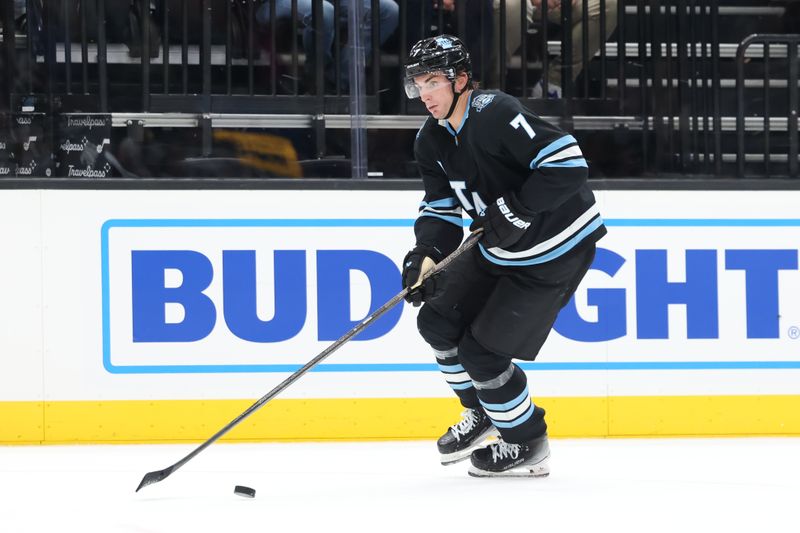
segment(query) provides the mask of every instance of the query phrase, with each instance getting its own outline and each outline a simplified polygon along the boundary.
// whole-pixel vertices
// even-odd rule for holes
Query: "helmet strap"
[[[450,118],[454,111],[458,101],[461,95],[465,91],[457,92],[455,86],[455,79],[451,83],[453,94],[453,99],[450,107],[448,112],[443,120],[447,120]]]

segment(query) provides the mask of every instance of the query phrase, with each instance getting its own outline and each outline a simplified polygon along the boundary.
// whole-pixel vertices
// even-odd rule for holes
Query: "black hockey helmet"
[[[466,72],[470,81],[472,77],[472,67],[469,53],[461,40],[457,37],[445,34],[420,40],[411,49],[405,64],[405,78],[404,83],[407,96],[412,99],[419,97],[419,89],[414,83],[414,78],[422,74],[431,73],[440,73],[446,76],[454,86],[456,77],[459,72]]]

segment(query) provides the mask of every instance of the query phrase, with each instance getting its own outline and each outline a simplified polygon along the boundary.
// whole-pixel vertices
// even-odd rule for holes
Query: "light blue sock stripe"
[[[426,216],[431,217],[435,217],[456,225],[459,227],[463,227],[462,218],[441,215],[434,213],[427,212],[423,212],[418,216],[422,217]]]
[[[539,152],[535,158],[531,161],[530,166],[531,169],[535,168],[539,161],[567,145],[577,143],[576,139],[571,135],[567,135],[551,143]]]
[[[534,406],[532,402],[530,408],[520,417],[512,421],[508,422],[502,422],[496,421],[492,418],[492,422],[495,427],[506,429],[512,428],[522,424],[529,419],[532,415],[534,411]]]
[[[461,364],[451,365],[447,365],[437,364],[441,372],[448,373],[456,373],[465,372],[464,368]]]
[[[471,381],[467,382],[466,382],[458,384],[449,384],[453,390],[464,390],[473,387],[473,385]]]
[[[508,402],[501,404],[492,404],[486,403],[479,399],[480,402],[486,409],[494,411],[507,411],[513,409],[519,405],[529,396],[528,387],[526,386],[522,393],[512,400]]]

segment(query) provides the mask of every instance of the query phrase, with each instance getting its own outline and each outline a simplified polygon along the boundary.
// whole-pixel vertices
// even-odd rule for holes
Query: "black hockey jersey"
[[[587,183],[588,167],[575,138],[536,116],[515,98],[499,91],[475,90],[471,93],[463,120],[457,129],[429,117],[418,133],[415,142],[415,155],[424,184],[425,194],[415,225],[417,244],[437,248],[444,256],[454,251],[463,237],[462,209],[474,218],[500,196],[511,194],[533,215],[533,220],[522,239],[508,249],[479,247],[484,257],[493,263],[508,266],[525,266],[547,262],[601,238],[606,231],[592,192]]]

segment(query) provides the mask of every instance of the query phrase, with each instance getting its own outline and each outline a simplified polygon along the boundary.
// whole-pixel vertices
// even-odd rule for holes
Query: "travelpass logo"
[[[103,302],[103,359],[106,370],[114,373],[295,371],[401,290],[399,262],[413,239],[413,219],[356,220],[109,220],[101,230]],[[600,242],[595,262],[575,296],[562,311],[536,366],[546,369],[548,364],[581,366],[616,360],[663,361],[697,358],[718,363],[750,361],[756,356],[795,361],[800,345],[800,275],[797,246],[800,221],[688,220],[608,220],[609,235]],[[416,330],[415,314],[399,304],[361,333],[326,366],[342,370],[367,369],[422,370],[432,365]]]

